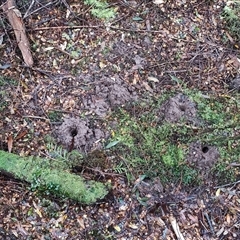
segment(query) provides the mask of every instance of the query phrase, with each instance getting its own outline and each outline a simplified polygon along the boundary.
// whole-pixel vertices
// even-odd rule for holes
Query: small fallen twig
[[[212,222],[210,218],[206,212],[205,211],[204,215],[207,220],[209,226],[212,234],[214,234],[214,230]]]
[[[185,240],[181,232],[180,231],[179,225],[177,223],[176,219],[172,216],[170,216],[169,219],[175,234],[176,235],[178,240]]]
[[[240,179],[239,181],[234,182],[222,185],[214,187],[213,186],[214,189],[223,188],[227,187],[232,186],[232,188],[236,186],[236,185],[240,183]]]
[[[35,31],[50,30],[67,29],[74,29],[89,28],[95,28],[106,27],[103,25],[94,25],[90,26],[82,25],[74,25],[72,26],[62,26],[46,27],[40,27],[31,29],[31,31]]]

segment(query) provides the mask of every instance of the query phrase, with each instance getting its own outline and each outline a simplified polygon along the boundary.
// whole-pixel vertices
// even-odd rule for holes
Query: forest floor
[[[23,15],[34,59],[34,65],[31,69],[24,65],[10,26],[1,12],[1,20],[4,26],[1,30],[0,103],[0,144],[1,150],[10,151],[21,156],[31,155],[52,158],[51,148],[54,143],[70,152],[76,149],[82,153],[84,160],[74,171],[86,178],[107,182],[112,186],[108,195],[97,203],[89,206],[83,206],[75,202],[30,190],[29,184],[25,183],[4,174],[0,175],[0,236],[4,239],[181,239],[240,239],[240,230],[239,131],[239,90],[240,81],[237,77],[240,65],[239,54],[240,43],[227,30],[222,14],[227,1],[194,0],[190,1],[170,0],[160,6],[150,1],[108,1],[116,10],[116,17],[107,23],[92,16],[89,8],[80,1],[74,1],[37,1],[29,8],[31,1],[18,1],[19,9]],[[179,177],[170,181],[166,180],[172,173],[156,170],[157,164],[148,165],[148,169],[141,168],[142,162],[133,165],[126,160],[132,146],[120,148],[118,134],[131,130],[125,127],[146,129],[161,124],[166,120],[172,125],[185,129],[181,122],[182,118],[187,119],[186,128],[193,123],[191,139],[197,140],[189,146],[188,163],[196,166],[201,176],[201,183],[184,184],[188,179],[185,172],[179,171]],[[224,146],[236,154],[228,158],[227,154],[221,158],[227,160],[220,173],[215,171],[205,174],[215,164],[220,154],[215,146],[205,144],[208,137],[200,130],[201,120],[195,118],[200,106],[195,105],[192,101],[195,91],[201,92],[203,101],[223,102],[228,98],[235,104],[221,109],[229,117],[236,118],[233,122],[234,133]],[[134,118],[137,122],[153,113],[156,115],[157,121],[144,126],[131,125]],[[139,137],[135,143],[142,152],[141,158],[152,163],[154,155],[143,153],[143,139]],[[181,136],[182,132],[177,128],[180,133],[174,133],[173,142],[184,149]],[[225,126],[227,118],[222,122],[213,118],[214,113],[209,110],[207,117]],[[159,100],[164,101],[164,108],[156,108]],[[199,143],[200,134],[205,137],[204,144]],[[167,93],[172,93],[165,102]],[[225,176],[231,167],[230,176]],[[190,98],[186,97],[186,92],[190,94]],[[124,141],[131,141],[125,136]]]

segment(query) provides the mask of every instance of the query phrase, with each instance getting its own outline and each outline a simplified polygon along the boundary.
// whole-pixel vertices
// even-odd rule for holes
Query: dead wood
[[[30,45],[27,37],[26,32],[25,26],[20,12],[17,8],[14,0],[7,0],[5,3],[0,6],[6,14],[9,21],[14,31],[17,41],[19,47],[21,51],[25,64],[30,67],[33,65],[33,60],[32,55],[30,49]]]

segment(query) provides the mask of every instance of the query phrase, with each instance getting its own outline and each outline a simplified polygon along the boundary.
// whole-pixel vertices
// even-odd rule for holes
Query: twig
[[[214,234],[214,230],[211,220],[206,212],[205,211],[204,215],[206,218],[208,222],[208,224],[211,230],[212,234]]]
[[[24,15],[23,19],[27,17],[30,10],[34,4],[35,2],[35,0],[33,0],[30,5],[28,9]]]
[[[18,46],[21,51],[23,58],[24,61],[29,68],[33,65],[33,59],[30,48],[30,44],[26,34],[26,29],[20,12],[17,8],[16,5],[15,0],[7,0],[5,3],[0,6],[1,9],[3,10],[7,17],[14,31]]]
[[[75,25],[73,26],[63,26],[47,27],[42,27],[31,29],[31,31],[35,31],[48,30],[63,29],[74,29],[89,28],[95,28],[106,27],[103,25],[98,25],[100,26],[96,25],[89,26],[83,25]]]
[[[234,163],[230,163],[228,166],[228,168],[233,167],[240,167],[240,163],[233,162]]]
[[[44,120],[49,121],[49,119],[43,117],[37,116],[26,115],[22,117],[25,118],[31,118],[40,119]]]
[[[50,2],[43,6],[42,6],[39,8],[30,13],[29,14],[30,8],[32,7],[31,4],[24,16],[24,18],[28,17],[30,15],[39,11],[44,8],[45,8],[50,5],[55,4],[58,0],[54,2]]]
[[[240,180],[232,183],[231,183],[219,186],[214,187],[214,189],[227,187],[230,186],[234,185],[233,186],[233,187],[237,185],[239,182],[240,184]]]
[[[180,231],[179,225],[177,223],[176,219],[172,216],[170,216],[169,219],[175,234],[176,235],[178,240],[185,240],[181,232]]]

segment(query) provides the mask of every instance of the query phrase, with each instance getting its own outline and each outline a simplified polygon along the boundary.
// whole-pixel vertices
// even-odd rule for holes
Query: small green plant
[[[33,179],[31,183],[31,188],[30,186],[31,191],[36,191],[41,194],[44,193],[46,195],[56,194],[55,195],[59,194],[59,185],[51,183],[52,182],[48,183],[44,182],[42,178],[41,180],[41,173],[42,175],[41,169],[38,169],[33,175]]]
[[[227,1],[226,5],[223,10],[222,17],[225,22],[227,28],[232,37],[236,38],[236,40],[239,40],[240,38],[240,1],[238,0],[235,0],[231,1]]]
[[[105,1],[103,0],[84,0],[84,4],[91,5],[91,13],[98,18],[108,20],[111,18],[115,17],[115,15],[116,13],[114,8],[108,6],[110,5]]]
[[[2,87],[13,86],[17,86],[17,81],[11,78],[3,76],[0,76],[0,88]]]
[[[58,111],[51,110],[53,111],[49,111],[48,114],[48,118],[49,118],[51,122],[59,122],[62,118],[62,114],[63,116],[62,112]]]
[[[4,99],[6,99],[6,95],[9,95],[4,91],[0,91],[0,111],[3,111],[8,107],[9,103],[9,102]]]
[[[57,168],[61,168],[59,167],[63,168],[61,169],[70,168],[77,165],[82,162],[83,158],[83,156],[79,151],[75,150],[73,150],[70,152],[65,149],[57,144],[55,142],[52,138],[49,137],[46,144],[47,149],[49,156],[52,160],[52,165],[55,166],[55,164]]]
[[[112,129],[112,137],[106,147],[109,150],[115,150],[119,157],[119,161],[114,168],[118,173],[124,173],[130,182],[142,175],[149,177],[159,177],[162,183],[173,183],[180,182],[187,185],[194,185],[202,183],[201,176],[196,169],[189,166],[186,162],[186,158],[190,143],[199,141],[208,145],[217,147],[220,152],[220,158],[218,166],[212,170],[213,172],[219,170],[219,174],[214,174],[217,180],[226,181],[230,179],[232,180],[238,176],[231,171],[225,174],[226,178],[223,178],[224,173],[221,169],[229,163],[240,159],[239,140],[240,136],[235,134],[240,131],[239,121],[240,117],[239,111],[240,105],[238,93],[235,98],[227,95],[219,96],[207,96],[195,90],[188,90],[183,84],[181,87],[183,93],[189,97],[196,104],[198,112],[199,125],[197,126],[180,122],[174,124],[165,122],[159,124],[156,118],[154,109],[158,109],[161,104],[168,98],[176,93],[167,93],[162,95],[160,99],[151,102],[138,104],[134,106],[135,111],[131,114],[131,107],[122,108],[115,112],[113,118],[118,121],[117,129]],[[176,79],[179,85],[181,80]]]

